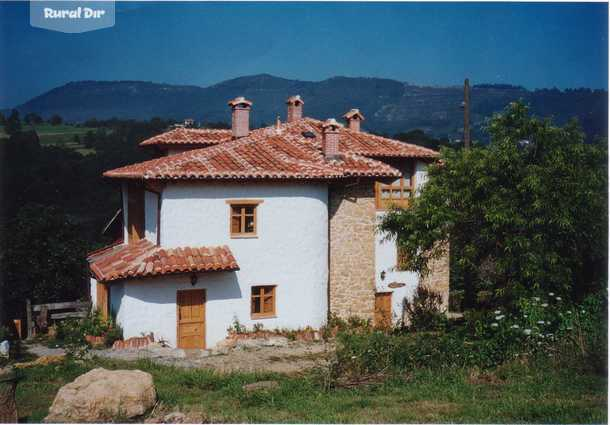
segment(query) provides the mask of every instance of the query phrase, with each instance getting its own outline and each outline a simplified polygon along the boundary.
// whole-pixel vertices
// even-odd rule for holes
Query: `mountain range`
[[[227,101],[237,96],[244,96],[254,102],[252,113],[253,126],[272,123],[278,115],[285,120],[286,109],[285,99],[299,93],[305,102],[305,115],[321,119],[332,117],[338,118],[351,108],[359,108],[366,118],[363,126],[370,131],[389,134],[408,131],[417,128],[437,137],[459,138],[463,124],[463,88],[459,86],[445,87],[418,86],[390,79],[335,77],[316,82],[285,79],[266,74],[233,78],[208,87],[175,85],[138,81],[77,81],[55,88],[16,107],[22,113],[34,112],[46,117],[57,113],[70,122],[81,122],[91,118],[104,119],[113,117],[127,119],[173,118],[177,120],[192,118],[200,122],[230,122],[230,114]],[[552,117],[555,123],[562,124],[574,117],[578,118],[588,137],[607,136],[608,116],[608,94],[606,90],[576,89],[548,89],[528,90],[522,87],[504,84],[478,84],[471,87],[471,120],[474,137],[485,137],[483,131],[486,121],[493,113],[501,111],[508,103],[521,99],[529,105],[536,116]]]

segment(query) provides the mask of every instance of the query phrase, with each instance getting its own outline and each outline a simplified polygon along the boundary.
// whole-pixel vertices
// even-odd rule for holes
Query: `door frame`
[[[184,289],[176,291],[176,348],[183,348],[180,345],[180,313],[179,294],[180,292],[199,291],[203,292],[203,304],[202,302],[203,310],[203,345],[202,349],[207,349],[207,310],[206,306],[207,302],[207,292],[205,288],[198,288],[196,289]]]

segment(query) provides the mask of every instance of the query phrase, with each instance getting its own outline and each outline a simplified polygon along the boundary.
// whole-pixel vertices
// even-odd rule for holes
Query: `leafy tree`
[[[43,122],[43,120],[41,116],[35,113],[31,112],[27,114],[26,114],[24,118],[24,122],[27,124],[39,124]]]
[[[475,279],[465,279],[465,308],[476,306],[476,293],[481,290],[490,291],[495,302],[508,304],[526,293],[544,290],[577,297],[605,281],[607,250],[607,153],[605,145],[585,144],[583,135],[574,121],[561,128],[552,126],[550,121],[530,117],[528,108],[520,103],[511,103],[504,112],[491,118],[488,129],[492,143],[487,147],[477,147],[467,150],[442,149],[439,163],[429,166],[429,181],[410,209],[395,209],[385,216],[379,228],[390,237],[394,237],[407,254],[406,268],[426,274],[431,260],[445,254],[449,245],[459,273],[473,275]]]
[[[448,139],[437,139],[427,134],[422,130],[418,129],[414,129],[409,131],[405,133],[399,133],[393,136],[394,139],[409,143],[411,143],[422,146],[432,149],[437,150],[442,146],[449,146],[449,142]]]
[[[20,132],[22,128],[19,113],[15,108],[14,108],[9,116],[6,120],[4,124],[5,133],[11,136],[16,134]]]
[[[57,114],[55,114],[49,118],[49,123],[54,126],[61,125],[63,121],[62,117]]]
[[[79,227],[71,222],[59,208],[33,204],[28,204],[21,208],[15,218],[9,222],[5,253],[3,257],[3,269],[7,284],[5,288],[5,302],[15,310],[13,314],[20,313],[25,299],[30,298],[36,303],[74,300],[84,295],[86,279],[86,260],[87,244],[81,239]]]

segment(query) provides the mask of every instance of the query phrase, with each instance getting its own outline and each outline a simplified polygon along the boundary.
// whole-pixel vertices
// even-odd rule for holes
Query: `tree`
[[[432,149],[437,150],[442,146],[449,146],[449,142],[448,139],[437,139],[427,134],[422,130],[418,129],[414,129],[409,131],[405,133],[399,133],[393,136],[393,139],[399,140],[404,142],[411,143],[422,146]]]
[[[57,207],[29,204],[20,209],[17,215],[7,226],[8,231],[2,266],[5,277],[5,301],[12,314],[21,313],[26,297],[37,303],[74,300],[85,295],[84,288],[87,275],[86,255],[87,245],[80,236],[80,230],[78,226],[70,222],[67,216]]]
[[[35,113],[31,112],[26,114],[24,118],[24,122],[27,124],[39,124],[43,122],[43,120],[41,116]]]
[[[607,252],[607,153],[605,145],[584,144],[584,136],[574,121],[561,128],[552,126],[550,121],[530,117],[528,108],[520,103],[512,103],[503,113],[493,117],[488,128],[491,138],[490,146],[462,150],[442,149],[439,163],[430,166],[428,182],[410,209],[394,210],[385,216],[379,228],[390,237],[395,237],[400,247],[408,253],[406,267],[423,274],[427,273],[430,260],[445,254],[446,247],[450,245],[458,272],[471,271],[476,275],[471,286],[464,288],[466,308],[475,307],[476,291],[489,290],[495,302],[509,304],[524,294],[543,290],[576,297],[605,283]]]
[[[20,132],[22,127],[21,128],[21,124],[19,112],[14,108],[9,116],[6,120],[4,125],[5,133],[11,136],[16,134]]]
[[[62,117],[57,114],[55,114],[49,119],[49,123],[54,126],[61,125],[63,121]]]

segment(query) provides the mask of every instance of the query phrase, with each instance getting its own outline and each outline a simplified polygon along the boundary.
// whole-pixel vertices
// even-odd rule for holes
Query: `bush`
[[[521,299],[512,312],[500,310],[468,314],[463,325],[449,332],[385,333],[379,330],[347,329],[340,330],[337,336],[337,351],[336,374],[363,374],[391,370],[400,371],[423,367],[430,368],[466,367],[492,368],[515,358],[533,358],[541,355],[546,357],[551,356],[560,361],[570,360],[576,355],[580,364],[591,365],[599,372],[603,372],[607,359],[607,344],[606,321],[607,297],[601,293],[587,298],[582,304],[576,306],[566,303],[552,292],[546,297],[536,297]]]
[[[411,302],[406,297],[403,301],[403,308],[408,324],[408,328],[413,331],[437,331],[443,329],[446,323],[446,317],[441,309],[442,301],[441,295],[434,291],[429,289],[422,285],[419,285]]]
[[[104,342],[106,346],[110,346],[117,340],[122,339],[123,332],[121,327],[116,324],[113,319],[104,319],[98,311],[94,311],[86,319],[67,319],[60,322],[57,327],[57,339],[60,344],[67,348],[76,349],[87,345],[85,338],[88,335],[100,337],[104,337]]]

